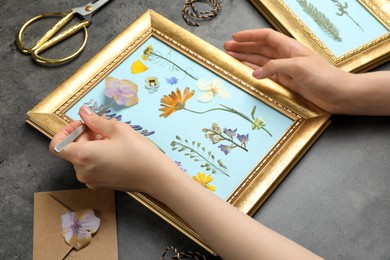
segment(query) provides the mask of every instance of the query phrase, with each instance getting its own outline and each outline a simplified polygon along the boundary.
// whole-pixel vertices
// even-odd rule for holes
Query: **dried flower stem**
[[[169,59],[163,56],[158,54],[153,51],[153,52],[150,53],[150,55],[153,55],[170,63],[175,67],[180,70],[184,72],[187,75],[194,79],[194,80],[198,80],[198,78],[192,75],[182,68],[177,64]]]

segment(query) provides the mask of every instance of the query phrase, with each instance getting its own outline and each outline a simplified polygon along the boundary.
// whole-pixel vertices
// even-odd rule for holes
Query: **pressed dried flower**
[[[226,88],[223,84],[223,81],[217,78],[215,78],[209,81],[204,79],[200,79],[197,81],[197,85],[198,89],[203,92],[198,96],[198,101],[206,103],[211,102],[215,96],[218,96],[222,98],[227,99],[230,97],[230,94]]]
[[[62,235],[67,243],[71,246],[78,250],[86,246],[90,243],[92,236],[99,228],[100,224],[100,218],[96,217],[92,209],[87,209],[74,212],[67,212],[61,216],[62,222]]]
[[[216,190],[215,186],[210,185],[208,184],[214,180],[211,176],[210,174],[206,176],[205,173],[200,173],[200,171],[197,175],[192,177],[193,179],[204,187],[212,191],[214,191]]]
[[[139,100],[138,97],[138,87],[135,83],[131,81],[126,79],[120,80],[116,78],[112,77],[107,77],[105,82],[106,86],[105,90],[104,91],[105,96],[106,96],[115,100],[115,101],[118,105],[131,106],[137,104]]]
[[[147,66],[144,65],[140,60],[136,60],[132,65],[131,68],[131,72],[134,74],[136,74],[144,72],[148,69]]]

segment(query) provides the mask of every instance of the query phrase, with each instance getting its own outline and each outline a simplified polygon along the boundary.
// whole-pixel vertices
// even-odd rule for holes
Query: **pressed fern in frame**
[[[337,28],[326,16],[326,15],[319,11],[313,4],[309,3],[308,4],[306,0],[297,0],[297,1],[300,5],[304,11],[306,13],[317,23],[320,28],[334,39],[339,42],[342,42],[342,39],[339,34],[339,30]]]

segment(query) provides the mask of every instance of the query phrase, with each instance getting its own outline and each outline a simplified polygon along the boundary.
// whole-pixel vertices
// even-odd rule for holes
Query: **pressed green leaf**
[[[319,11],[313,4],[309,3],[308,4],[306,0],[297,0],[297,1],[300,5],[305,13],[307,13],[318,25],[321,29],[322,30],[329,35],[334,39],[337,41],[341,42],[342,38],[340,37],[339,32],[337,28],[326,16],[326,15]]]
[[[255,105],[252,110],[251,115],[253,119],[255,119],[255,115],[254,117],[256,110],[256,105]]]

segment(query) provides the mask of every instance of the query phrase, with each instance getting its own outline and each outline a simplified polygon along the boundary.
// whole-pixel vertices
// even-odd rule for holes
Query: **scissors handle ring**
[[[72,19],[75,13],[72,11],[68,13],[59,13],[51,12],[42,14],[32,18],[25,23],[20,29],[17,35],[16,40],[16,44],[21,52],[27,54],[31,54],[31,57],[37,62],[41,64],[49,65],[54,64],[61,64],[67,62],[71,60],[81,53],[81,52],[85,47],[87,42],[88,36],[87,26],[89,25],[89,21],[85,20],[77,24],[53,37],[52,36],[58,32],[62,27]],[[77,32],[83,28],[85,36],[84,40],[80,48],[74,53],[64,58],[48,58],[40,56],[40,53],[51,47],[56,44],[64,40]],[[43,19],[49,17],[63,17],[60,21],[41,38],[33,47],[29,48],[24,45],[23,40],[23,34],[30,25],[38,20]]]

